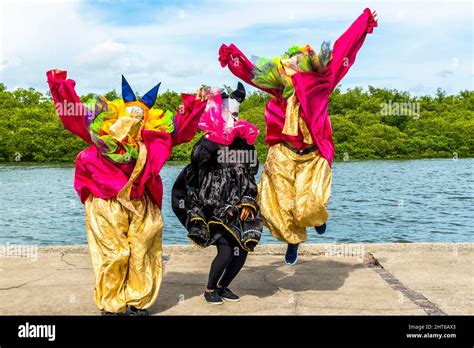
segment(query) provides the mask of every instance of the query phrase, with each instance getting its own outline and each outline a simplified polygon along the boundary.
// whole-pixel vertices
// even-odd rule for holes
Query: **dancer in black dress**
[[[217,247],[218,254],[212,263],[207,288],[204,297],[211,304],[221,304],[223,299],[231,301],[239,301],[239,297],[228,289],[229,285],[244,265],[248,251],[253,251],[260,239],[262,231],[262,223],[258,205],[256,201],[257,187],[255,176],[258,171],[258,161],[254,145],[258,130],[256,126],[238,118],[239,106],[245,97],[245,89],[240,82],[237,89],[232,92],[229,88],[222,90],[207,88],[202,92],[202,97],[208,99],[208,104],[199,124],[199,128],[205,132],[204,136],[196,143],[192,151],[190,164],[184,168],[177,178],[172,191],[172,207],[176,215],[188,232],[188,236],[198,247],[206,247],[213,244]]]

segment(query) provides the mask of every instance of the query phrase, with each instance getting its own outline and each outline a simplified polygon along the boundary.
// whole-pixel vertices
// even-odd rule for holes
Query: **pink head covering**
[[[256,126],[244,120],[240,120],[233,117],[231,113],[223,107],[223,102],[222,93],[220,90],[210,89],[207,92],[208,101],[204,112],[200,119],[198,126],[200,129],[206,132],[206,138],[217,143],[225,145],[230,145],[236,137],[242,138],[246,140],[248,144],[253,145],[259,132]]]

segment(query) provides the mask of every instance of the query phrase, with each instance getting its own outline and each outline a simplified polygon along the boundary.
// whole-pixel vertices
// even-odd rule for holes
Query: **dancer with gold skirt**
[[[162,220],[161,211],[163,188],[159,171],[171,154],[173,146],[190,141],[195,135],[200,117],[207,103],[194,95],[182,94],[183,104],[174,118],[171,112],[153,108],[160,83],[138,100],[126,79],[122,75],[122,99],[109,101],[102,97],[90,100],[84,105],[74,90],[75,82],[67,78],[67,71],[52,70],[47,72],[48,82],[57,111],[65,128],[91,145],[77,155],[74,186],[85,208],[87,238],[95,276],[94,301],[103,315],[149,315],[148,308],[154,303],[158,295],[162,278]]]
[[[335,43],[332,50],[328,42],[324,42],[318,54],[309,46],[293,46],[281,57],[270,59],[255,57],[252,62],[234,45],[222,45],[219,51],[219,60],[222,67],[227,66],[232,73],[245,82],[274,96],[267,104],[265,112],[266,128],[266,142],[270,147],[259,185],[258,201],[264,224],[275,238],[288,244],[285,260],[287,264],[294,265],[297,260],[298,245],[307,239],[307,227],[314,226],[318,234],[325,233],[328,216],[326,206],[329,202],[332,179],[331,165],[334,157],[334,147],[328,109],[329,96],[354,63],[356,56],[366,37],[377,26],[376,13],[367,8]]]

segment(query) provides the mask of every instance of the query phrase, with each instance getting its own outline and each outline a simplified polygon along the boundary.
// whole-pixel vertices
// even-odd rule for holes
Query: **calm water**
[[[474,242],[473,203],[473,179],[474,159],[444,160],[337,162],[333,168],[333,193],[329,209],[330,217],[327,234],[318,237],[313,229],[308,229],[308,240],[315,242]],[[83,209],[72,186],[74,166],[45,166],[22,164],[0,164],[0,243],[53,245],[60,244],[86,244]],[[183,165],[169,164],[161,171],[165,189],[163,202],[164,230],[164,244],[189,243],[184,229],[174,215],[170,207],[170,191],[173,183]],[[263,243],[276,242],[265,229]]]

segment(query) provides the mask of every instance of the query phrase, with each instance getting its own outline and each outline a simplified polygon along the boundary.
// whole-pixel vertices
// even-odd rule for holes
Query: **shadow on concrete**
[[[334,291],[341,287],[352,271],[366,267],[361,263],[351,263],[325,259],[314,259],[300,262],[293,266],[284,265],[283,259],[261,266],[245,266],[230,286],[239,295],[249,295],[261,298],[266,298],[284,290],[296,292],[317,291]],[[151,309],[152,314],[158,314],[179,305],[180,299],[189,299],[203,294],[207,282],[208,272],[196,272],[188,273],[172,271],[165,273],[158,300]]]

